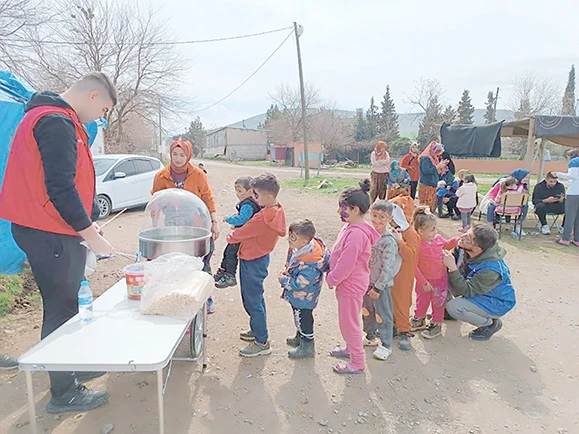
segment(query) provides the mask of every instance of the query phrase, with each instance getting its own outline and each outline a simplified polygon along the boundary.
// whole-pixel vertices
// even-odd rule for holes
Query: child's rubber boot
[[[314,340],[309,340],[301,339],[298,347],[288,352],[289,358],[294,359],[300,359],[307,358],[315,356],[315,349]]]
[[[297,331],[295,337],[286,339],[286,344],[291,347],[294,348],[295,348],[299,347],[300,343],[300,335]]]

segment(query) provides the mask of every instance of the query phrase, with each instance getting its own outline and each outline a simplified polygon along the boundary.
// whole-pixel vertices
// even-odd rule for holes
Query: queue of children
[[[306,218],[290,224],[288,232],[288,251],[285,267],[277,276],[282,290],[281,297],[290,304],[296,332],[285,341],[290,348],[287,355],[293,359],[315,357],[314,312],[320,298],[324,276],[329,288],[334,291],[338,304],[338,323],[345,345],[331,350],[330,355],[346,362],[334,365],[333,370],[340,374],[355,374],[364,372],[366,364],[364,347],[373,347],[373,358],[386,361],[392,353],[392,344],[396,336],[400,350],[410,351],[413,332],[420,331],[423,338],[434,339],[441,335],[446,303],[448,298],[448,272],[444,260],[444,252],[456,248],[460,238],[445,239],[437,233],[437,218],[428,208],[415,208],[409,190],[390,200],[371,201],[369,193],[371,185],[369,180],[363,180],[358,187],[348,187],[339,196],[337,212],[343,226],[330,252],[324,241],[317,236],[314,223]],[[269,256],[280,238],[286,235],[285,212],[276,199],[281,187],[273,174],[263,174],[256,178],[239,178],[234,185],[238,199],[237,214],[223,219],[233,226],[220,268],[215,277],[217,287],[234,286],[237,256],[239,260],[241,293],[244,308],[249,316],[250,328],[239,336],[249,344],[239,352],[244,358],[271,354],[264,294],[264,280],[268,274]],[[473,207],[474,176],[468,174],[460,179],[459,193],[461,214],[471,214]],[[416,295],[416,308],[412,319],[410,314],[413,290]],[[463,215],[463,231],[468,232],[470,221]],[[428,325],[426,312],[431,309],[432,321]],[[391,173],[400,169],[397,163],[391,165]]]

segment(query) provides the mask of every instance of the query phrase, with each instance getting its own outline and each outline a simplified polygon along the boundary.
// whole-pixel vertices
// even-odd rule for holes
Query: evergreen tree
[[[523,119],[530,116],[532,113],[531,103],[529,99],[522,99],[519,104],[519,108],[515,111],[514,116],[515,119]]]
[[[368,125],[362,109],[358,109],[357,112],[355,124],[354,134],[354,138],[356,142],[360,142],[369,139],[368,135]]]
[[[398,116],[396,112],[395,105],[390,95],[389,85],[387,88],[381,104],[381,111],[379,115],[377,130],[378,137],[388,143],[392,143],[399,138],[399,125]]]
[[[419,126],[419,130],[417,138],[420,144],[427,144],[434,140],[439,140],[440,129],[443,119],[442,112],[442,108],[437,95],[433,94],[428,100],[424,116],[420,122]]]
[[[576,116],[576,110],[575,87],[575,69],[573,64],[569,73],[568,82],[564,94],[563,99],[562,110],[561,114],[564,115]]]
[[[271,104],[270,108],[267,110],[266,114],[266,118],[263,124],[259,124],[261,128],[268,128],[268,125],[271,125],[271,122],[281,117],[281,112],[277,105],[275,104]]]
[[[204,129],[203,125],[199,116],[197,116],[190,124],[187,132],[181,136],[183,139],[188,140],[193,144],[193,150],[195,157],[202,154],[205,143],[206,130]]]
[[[369,139],[376,138],[379,118],[378,108],[375,104],[374,97],[371,97],[370,106],[366,113],[366,122],[368,126],[367,128]]]
[[[489,91],[487,98],[486,109],[486,111],[484,115],[486,125],[491,123],[496,122],[496,112],[495,108],[496,100],[497,97],[494,95],[492,91]]]
[[[452,106],[453,105],[448,105],[445,110],[442,116],[445,123],[447,123],[451,124],[455,122],[456,116],[456,112]]]
[[[470,93],[468,89],[465,89],[463,92],[462,97],[459,103],[458,108],[458,124],[473,124],[473,116],[475,110],[471,102]]]

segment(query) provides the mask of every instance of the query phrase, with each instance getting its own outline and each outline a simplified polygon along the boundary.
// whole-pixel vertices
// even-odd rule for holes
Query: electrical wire
[[[216,102],[208,106],[194,112],[195,113],[199,113],[207,110],[219,104],[232,95],[250,80],[254,76],[259,72],[259,71],[277,52],[285,43],[292,35],[294,32],[292,27],[292,30],[281,43],[261,65],[248,77],[239,85],[229,93],[225,96]]]
[[[242,39],[265,35],[280,32],[286,30],[293,29],[293,26],[272,30],[250,34],[227,37],[197,40],[176,41],[158,42],[151,42],[147,45],[162,46],[166,46],[187,45],[205,43],[217,42]],[[3,43],[5,45],[12,45],[11,43],[17,42],[24,43],[33,43],[43,45],[68,46],[88,45],[92,43],[84,41],[77,42],[69,41],[53,41],[49,40],[33,41],[27,39],[17,38],[7,38],[6,40],[7,44]],[[108,43],[104,43],[100,46],[113,46],[116,44]],[[135,43],[134,46],[140,45],[140,43]],[[132,44],[128,44],[129,47]]]

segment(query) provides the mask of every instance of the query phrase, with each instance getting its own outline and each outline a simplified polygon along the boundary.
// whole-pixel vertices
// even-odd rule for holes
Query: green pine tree
[[[462,97],[459,103],[458,108],[458,124],[473,124],[473,117],[475,109],[471,102],[470,93],[468,89],[465,89],[463,92]]]
[[[392,143],[399,138],[399,122],[394,103],[390,95],[389,85],[386,88],[386,92],[381,103],[381,111],[379,115],[377,129],[377,134],[380,139],[385,141],[388,143]]]
[[[419,126],[419,130],[417,138],[418,142],[423,144],[427,144],[434,140],[439,140],[440,128],[443,121],[442,108],[437,95],[434,95],[428,100],[424,116],[420,122]]]
[[[269,124],[273,121],[281,117],[281,112],[277,105],[275,104],[271,104],[270,108],[267,110],[266,114],[266,118],[263,124],[263,128],[267,128]]]
[[[573,64],[570,71],[569,70],[568,82],[564,92],[562,110],[561,114],[563,115],[576,116],[576,110],[575,87],[575,69]]]
[[[496,109],[495,111],[496,98],[495,94],[491,91],[490,90],[487,97],[486,110],[486,111],[484,115],[486,125],[491,123],[496,122]]]
[[[354,134],[354,138],[356,142],[364,141],[369,139],[368,134],[369,136],[368,125],[362,109],[357,110],[355,125]]]
[[[447,123],[451,124],[455,122],[456,118],[456,110],[451,106],[453,105],[448,105],[445,109],[445,110],[442,116],[445,123]]]
[[[368,127],[368,139],[372,139],[376,137],[378,125],[379,117],[378,107],[375,104],[374,97],[371,97],[370,106],[366,113],[366,120]]]

